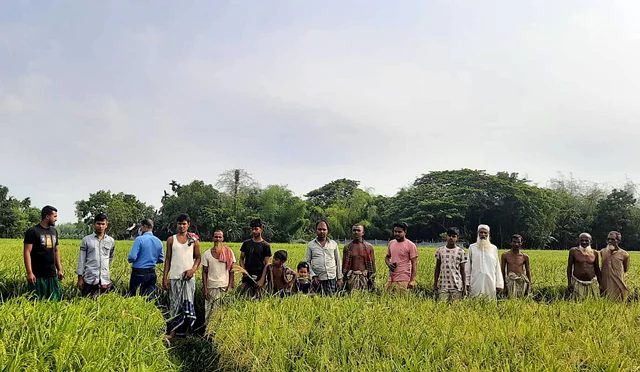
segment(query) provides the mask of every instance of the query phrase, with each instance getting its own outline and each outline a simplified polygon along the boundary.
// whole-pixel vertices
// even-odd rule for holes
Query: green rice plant
[[[164,319],[154,304],[139,297],[131,298],[124,298],[115,294],[109,294],[100,297],[96,300],[78,298],[67,302],[34,301],[24,297],[12,299],[0,304],[0,365],[4,371],[179,371],[179,366],[170,360],[168,352],[163,343],[163,335]]]
[[[283,299],[271,298],[253,302],[235,301],[212,316],[208,329],[219,354],[219,368],[225,370],[272,371],[417,371],[434,370],[441,371],[516,370],[520,371],[637,370],[640,363],[640,348],[636,330],[640,322],[640,303],[617,304],[604,300],[581,302],[557,301],[550,305],[530,300],[503,300],[496,302],[461,300],[450,305],[413,295],[373,295],[365,293],[337,298],[294,296]]]

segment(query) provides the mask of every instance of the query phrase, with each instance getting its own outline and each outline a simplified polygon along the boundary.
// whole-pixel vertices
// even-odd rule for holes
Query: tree
[[[306,204],[302,199],[294,195],[292,191],[281,185],[271,185],[261,191],[258,197],[257,216],[269,224],[272,233],[271,240],[275,242],[288,242],[292,239],[304,237],[304,227],[308,226],[308,222]]]
[[[223,190],[225,192],[233,197],[233,206],[234,214],[237,215],[238,209],[239,197],[245,192],[249,190],[259,188],[259,184],[255,181],[247,171],[243,169],[231,169],[220,174],[216,186]]]
[[[191,230],[200,235],[201,239],[211,239],[215,230],[220,229],[224,231],[228,238],[235,237],[236,228],[230,207],[230,200],[225,194],[221,193],[211,185],[199,180],[195,180],[189,184],[174,188],[174,193],[165,198],[159,211],[158,232],[158,237],[165,238],[175,233],[176,219],[179,214],[186,213],[191,217]],[[232,227],[233,231],[230,235],[227,227]]]
[[[325,209],[334,204],[350,199],[353,194],[359,185],[359,181],[351,180],[342,178],[331,182],[317,189],[308,192],[305,196],[310,204]]]
[[[595,219],[594,234],[594,238],[603,242],[609,231],[615,230],[621,233],[625,240],[626,246],[633,246],[638,244],[638,229],[636,223],[636,218],[637,214],[633,209],[637,209],[636,204],[637,201],[631,191],[622,189],[613,189],[609,195],[604,199],[600,200],[597,204]]]
[[[40,213],[39,209],[32,207],[30,198],[26,198],[21,201],[13,197],[8,195],[9,191],[7,187],[0,185],[0,237],[5,238],[17,238],[22,236],[26,230],[40,222]]]
[[[135,195],[122,193],[112,194],[111,191],[100,190],[95,193],[90,194],[87,200],[76,201],[76,215],[80,221],[87,225],[91,225],[96,214],[102,213],[106,214],[109,222],[107,233],[117,238],[124,238],[128,237],[130,228],[138,223],[144,218],[155,218],[155,210],[153,206],[149,206],[138,200]]]

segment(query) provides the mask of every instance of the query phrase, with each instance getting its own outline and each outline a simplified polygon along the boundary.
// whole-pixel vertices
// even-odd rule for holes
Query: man
[[[115,243],[114,239],[105,233],[108,223],[106,215],[102,214],[96,214],[94,218],[94,233],[84,237],[81,242],[78,263],[76,271],[78,278],[77,287],[80,289],[83,296],[95,296],[107,292],[110,288],[111,284],[110,275],[110,267],[114,257],[115,247]]]
[[[62,296],[59,281],[63,279],[64,275],[62,269],[59,249],[58,234],[54,227],[57,220],[57,209],[51,206],[45,206],[41,211],[41,222],[35,226],[26,231],[24,237],[24,261],[29,291],[35,291],[36,297],[40,299],[47,299],[56,301],[60,300]]]
[[[195,296],[196,282],[194,276],[199,266],[201,260],[200,251],[200,244],[197,236],[188,232],[190,224],[190,217],[183,213],[177,216],[177,233],[167,239],[163,283],[163,288],[169,291],[169,300],[170,320],[168,324],[168,339],[173,338],[179,331],[189,336],[196,320],[195,305]]]
[[[263,230],[263,222],[259,219],[253,219],[250,223],[252,238],[243,242],[241,247],[240,266],[248,272],[243,274],[241,292],[255,298],[260,298],[262,294],[262,287],[264,286],[266,275],[266,268],[269,263],[272,255],[270,244],[265,241],[262,236]]]
[[[350,292],[356,290],[368,290],[373,291],[375,288],[375,280],[376,270],[374,248],[371,244],[363,241],[364,232],[364,228],[361,224],[357,224],[352,227],[353,240],[343,248],[342,269],[343,278],[346,278],[346,289]]]
[[[385,257],[385,262],[390,271],[389,278],[385,288],[390,291],[404,291],[414,288],[416,284],[417,266],[417,262],[418,254],[416,245],[405,237],[409,226],[403,222],[398,222],[393,225],[394,239],[389,242],[386,256]]]
[[[621,239],[621,234],[616,231],[611,231],[608,235],[607,241],[608,243],[607,247],[600,252],[602,257],[601,283],[602,293],[609,298],[615,301],[626,301],[629,294],[629,291],[625,283],[625,273],[629,270],[630,257],[628,253],[619,247]]]
[[[482,224],[478,226],[478,237],[476,243],[471,244],[469,248],[467,267],[467,275],[469,287],[468,294],[473,298],[482,298],[491,300],[495,300],[497,293],[503,289],[504,285],[503,277],[501,271],[500,260],[497,247],[491,243],[489,238],[490,228],[488,225]]]
[[[140,222],[140,227],[138,231],[139,236],[134,241],[131,249],[128,255],[128,262],[132,264],[132,270],[129,288],[130,295],[135,296],[139,291],[139,295],[155,297],[156,293],[157,276],[155,268],[157,264],[164,262],[164,251],[162,242],[152,234],[153,226],[153,221],[147,217]]]
[[[459,235],[459,230],[454,227],[447,229],[447,241],[446,245],[437,249],[435,253],[436,263],[434,274],[434,291],[437,295],[439,300],[445,300],[448,302],[462,298],[466,293],[466,280],[465,265],[467,261],[467,257],[464,249],[457,246],[457,242]]]
[[[601,274],[599,265],[598,254],[591,247],[592,236],[586,232],[579,235],[579,247],[574,247],[569,250],[567,272],[568,290],[572,299],[580,299],[598,296],[598,283],[601,282]]]
[[[501,272],[504,276],[506,284],[506,293],[509,298],[520,298],[530,295],[531,281],[529,257],[526,253],[521,252],[523,241],[522,236],[518,234],[514,234],[511,238],[511,250],[503,253],[501,257]]]
[[[202,275],[204,298],[205,296],[205,318],[207,322],[212,313],[219,304],[221,298],[232,290],[235,284],[235,280],[232,267],[236,260],[233,251],[227,246],[223,244],[224,238],[224,233],[220,230],[216,230],[213,235],[213,240],[214,246],[203,254],[202,264],[203,270]]]
[[[320,295],[329,296],[333,296],[342,285],[343,274],[341,268],[341,262],[338,244],[333,240],[328,238],[329,227],[327,221],[322,220],[316,223],[316,238],[308,243],[305,257],[310,267],[309,273],[312,279],[314,287],[319,291]]]

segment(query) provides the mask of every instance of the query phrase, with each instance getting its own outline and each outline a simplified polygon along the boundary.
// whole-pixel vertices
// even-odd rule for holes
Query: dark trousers
[[[134,296],[137,294],[144,296],[149,296],[154,297],[156,292],[157,275],[156,274],[155,268],[147,268],[141,269],[133,267],[130,280],[129,291],[130,295]]]
[[[83,286],[81,292],[83,296],[97,296],[97,295],[106,293],[110,291],[110,287],[105,288],[101,288],[101,286],[97,284],[95,285],[91,285],[83,282]]]

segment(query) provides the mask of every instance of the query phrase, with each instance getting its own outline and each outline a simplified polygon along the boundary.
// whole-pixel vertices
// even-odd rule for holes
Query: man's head
[[[279,250],[275,252],[273,258],[274,256],[273,265],[276,267],[281,267],[283,263],[287,262],[288,255],[286,251],[282,250]]]
[[[523,239],[521,235],[517,234],[513,234],[511,238],[511,242],[510,244],[512,249],[517,250],[521,249],[523,243]]]
[[[220,243],[224,241],[224,234],[222,230],[216,230],[213,235],[213,237],[212,239],[214,243]]]
[[[591,235],[585,232],[579,235],[579,245],[583,248],[587,248],[591,246],[592,239]]]
[[[393,229],[394,237],[395,239],[400,242],[404,240],[405,238],[408,227],[407,223],[403,222],[397,222],[393,224]]]
[[[182,233],[183,234],[187,232],[189,228],[190,224],[190,218],[188,214],[182,213],[181,212],[176,219],[177,225],[177,229],[178,233]]]
[[[105,214],[99,213],[94,216],[94,230],[96,234],[101,235],[105,233],[106,229],[108,226],[107,216]]]
[[[478,239],[477,241],[479,248],[483,249],[483,250],[488,248],[491,246],[489,234],[490,234],[490,228],[487,224],[482,224],[478,226]]]
[[[250,222],[250,227],[253,238],[257,238],[261,237],[263,230],[263,223],[261,219],[257,218],[256,219],[252,219]]]
[[[621,239],[621,234],[617,231],[610,231],[607,238],[607,243],[608,247],[615,249],[619,248],[619,246]]]
[[[455,246],[459,238],[459,231],[456,227],[452,227],[448,229],[447,228],[446,235],[447,246],[451,247]]]
[[[146,218],[140,221],[140,229],[142,233],[148,232],[152,232],[153,230],[153,222],[150,218]]]
[[[352,233],[354,240],[362,240],[364,233],[364,227],[360,224],[354,224],[352,228]]]
[[[55,224],[57,220],[57,209],[52,206],[48,205],[41,209],[41,223],[45,224],[47,226],[55,226]]]
[[[321,220],[316,223],[316,232],[318,240],[322,240],[326,239],[329,230],[329,226],[327,221],[325,220]]]

